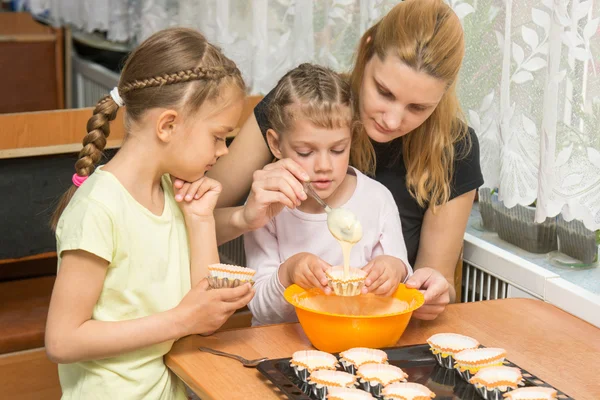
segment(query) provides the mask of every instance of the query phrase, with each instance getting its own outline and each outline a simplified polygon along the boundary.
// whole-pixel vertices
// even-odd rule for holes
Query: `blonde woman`
[[[435,319],[455,297],[453,278],[475,192],[483,182],[480,167],[478,142],[474,132],[468,128],[459,106],[455,89],[464,53],[463,31],[458,16],[441,0],[406,0],[394,7],[386,16],[363,35],[359,45],[355,65],[350,75],[358,133],[353,145],[350,163],[386,186],[392,193],[399,211],[409,261],[415,272],[406,284],[424,290],[426,304],[414,314],[416,318]],[[218,241],[222,243],[263,226],[285,206],[293,209],[306,199],[301,182],[309,177],[297,163],[287,158],[272,164],[273,156],[265,140],[266,134],[271,127],[267,114],[270,99],[268,95],[255,109],[254,117],[247,121],[232,144],[228,155],[219,160],[209,175],[222,183],[223,189],[216,212]],[[372,281],[379,271],[405,268],[400,260],[386,255],[372,260],[367,284],[377,288],[374,293],[387,293],[391,288]],[[283,262],[299,267],[319,268],[313,255],[300,253]],[[245,206],[233,207],[247,198]]]

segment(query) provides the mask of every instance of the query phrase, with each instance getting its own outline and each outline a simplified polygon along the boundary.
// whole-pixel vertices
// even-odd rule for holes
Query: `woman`
[[[382,20],[367,31],[360,41],[356,63],[350,77],[354,96],[354,107],[359,119],[357,128],[362,131],[352,149],[371,148],[370,152],[355,152],[351,160],[352,165],[372,165],[367,171],[392,192],[400,213],[409,260],[415,272],[406,285],[424,290],[426,304],[413,315],[422,319],[435,319],[456,296],[453,285],[455,266],[460,254],[463,238],[476,190],[483,182],[479,162],[479,146],[474,132],[467,127],[456,96],[456,82],[464,53],[463,31],[458,16],[441,0],[406,0],[395,6]],[[307,197],[300,182],[307,178],[303,170],[289,159],[270,164],[273,158],[263,137],[270,126],[266,116],[269,99],[269,95],[256,107],[254,117],[250,117],[230,147],[229,154],[216,164],[210,175],[222,183],[223,189],[216,214],[219,242],[223,243],[264,224],[285,206],[294,207]],[[313,264],[317,262],[309,254],[300,253],[289,262]],[[371,269],[383,264],[398,265],[399,260],[382,255]],[[250,194],[244,207],[231,207],[244,201],[249,190]],[[390,288],[380,287],[382,293]]]

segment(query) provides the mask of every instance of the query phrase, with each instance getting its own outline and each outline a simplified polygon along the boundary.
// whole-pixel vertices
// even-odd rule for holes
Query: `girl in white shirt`
[[[314,191],[332,207],[343,207],[355,213],[363,228],[363,238],[351,249],[350,266],[364,269],[367,273],[364,292],[377,290],[389,295],[413,272],[409,264],[397,206],[392,195],[387,188],[349,165],[364,169],[361,163],[368,148],[363,137],[357,137],[360,129],[353,129],[351,92],[349,84],[338,74],[324,67],[308,64],[303,64],[289,72],[280,80],[270,99],[269,120],[273,127],[266,136],[270,150],[277,159],[290,158],[301,166],[309,177]],[[244,239],[248,266],[256,270],[255,281],[256,296],[248,305],[253,315],[253,325],[268,324],[295,320],[294,308],[283,297],[284,289],[295,283],[307,289],[317,287],[329,294],[325,271],[332,266],[344,264],[341,247],[327,228],[327,216],[321,206],[311,197],[299,204],[293,204],[286,198],[281,201],[286,205],[272,206],[272,219],[263,227],[245,234]]]

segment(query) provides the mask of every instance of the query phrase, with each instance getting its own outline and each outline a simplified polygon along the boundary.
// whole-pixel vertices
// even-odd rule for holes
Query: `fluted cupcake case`
[[[339,365],[336,357],[331,354],[325,352],[314,350],[302,350],[294,353],[290,362],[291,365],[297,377],[304,382],[308,382],[308,379],[311,373],[318,370],[330,370],[335,371]]]
[[[313,393],[318,399],[325,399],[329,389],[333,387],[355,388],[357,384],[357,376],[342,371],[324,370],[317,370],[312,372],[308,378],[308,383],[311,385]]]
[[[337,296],[356,296],[360,294],[365,282],[367,274],[362,269],[350,267],[349,270],[349,276],[344,276],[344,266],[336,266],[327,270],[326,274],[328,281],[328,285]]]
[[[454,355],[455,363],[455,367],[463,379],[468,382],[482,368],[494,366],[501,366],[505,360],[506,354],[506,350],[499,348],[478,348],[464,350]]]
[[[542,387],[527,387],[523,388],[519,388],[505,394],[504,395],[504,400],[553,400],[558,398],[558,394],[556,390],[552,388]]]
[[[453,369],[455,365],[454,355],[462,350],[479,348],[480,343],[476,340],[468,336],[452,333],[441,333],[431,336],[427,341],[431,350],[439,365],[448,369]]]
[[[252,269],[235,265],[223,264],[212,264],[208,266],[209,276],[207,277],[210,287],[214,289],[223,288],[231,288],[236,287],[248,282],[254,284],[253,277],[256,271]]]
[[[388,364],[367,363],[359,367],[356,373],[360,383],[364,390],[369,392],[378,397],[382,395],[383,388],[393,383],[400,382],[407,382],[408,376],[401,368]]]
[[[348,372],[352,374],[356,374],[356,371],[361,365],[369,363],[377,363],[382,364],[387,363],[388,356],[383,350],[359,347],[357,348],[353,348],[339,353],[341,366]]]
[[[505,393],[518,388],[518,386],[523,385],[523,378],[520,369],[512,367],[502,366],[497,366],[495,367],[488,367],[480,369],[469,381],[470,383],[474,385],[478,393],[486,400],[502,400]]]
[[[385,387],[382,392],[383,398],[385,400],[430,400],[436,396],[435,393],[425,386],[417,383],[409,382],[400,382],[391,384]]]
[[[328,400],[374,400],[375,398],[369,393],[359,389],[349,388],[338,388],[334,387],[330,389],[326,398]]]

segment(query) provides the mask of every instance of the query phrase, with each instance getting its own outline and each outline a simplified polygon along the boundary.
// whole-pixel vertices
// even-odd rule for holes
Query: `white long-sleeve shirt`
[[[311,214],[295,209],[284,208],[279,214],[263,227],[243,235],[248,268],[256,270],[254,286],[256,293],[249,306],[253,316],[252,324],[257,325],[296,321],[296,315],[293,306],[286,302],[283,296],[285,288],[281,283],[278,276],[279,266],[290,257],[301,252],[308,252],[314,254],[333,266],[344,264],[341,246],[328,230],[326,213]],[[356,187],[352,196],[342,207],[354,212],[363,227],[363,238],[351,249],[350,262],[351,267],[361,268],[378,255],[389,255],[401,259],[407,267],[407,276],[412,274],[412,269],[409,264],[397,206],[390,191],[380,183],[351,168],[348,173],[354,173],[357,178]]]

